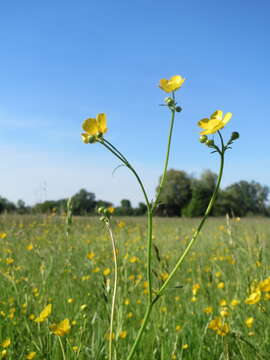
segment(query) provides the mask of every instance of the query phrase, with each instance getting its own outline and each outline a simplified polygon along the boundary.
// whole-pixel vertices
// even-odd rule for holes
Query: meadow
[[[57,360],[90,359],[107,360],[108,336],[113,279],[114,275],[111,244],[103,223],[96,217],[74,217],[70,235],[66,235],[65,218],[53,213],[47,216],[0,215],[0,357],[17,360],[24,359]],[[134,359],[149,360],[201,359],[206,360],[229,359],[269,359],[270,349],[270,277],[269,259],[270,220],[265,218],[210,218],[203,229],[196,244],[166,291],[155,305],[151,319]],[[119,255],[119,282],[114,333],[114,346],[118,360],[124,360],[134,340],[144,314],[147,300],[146,259],[146,218],[111,218]],[[154,286],[158,288],[167,277],[172,265],[187,243],[199,221],[198,219],[171,218],[155,218],[153,239],[154,247]]]

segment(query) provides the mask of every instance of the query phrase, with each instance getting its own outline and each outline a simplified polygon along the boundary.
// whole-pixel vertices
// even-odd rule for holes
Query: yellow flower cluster
[[[230,329],[229,330],[229,325],[222,320],[222,318],[218,317],[216,317],[209,323],[208,328],[216,332],[218,335],[223,336],[227,335],[229,333]]]

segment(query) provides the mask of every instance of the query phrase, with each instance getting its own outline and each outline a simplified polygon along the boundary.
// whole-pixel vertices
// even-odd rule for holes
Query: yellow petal
[[[94,118],[88,118],[83,122],[82,127],[85,132],[90,135],[96,135],[98,132],[98,124],[96,119]]]
[[[232,116],[232,114],[233,113],[230,112],[226,113],[222,121],[223,122],[223,126],[225,126],[230,120]]]
[[[98,127],[98,131],[103,134],[107,132],[106,115],[105,113],[101,113],[97,115],[97,121]]]
[[[42,322],[51,314],[52,308],[52,304],[48,304],[42,311],[39,316],[35,320],[35,322]]]
[[[208,127],[209,120],[208,118],[204,118],[202,119],[198,122],[198,126],[199,126],[204,129],[207,129]]]
[[[176,90],[181,87],[185,80],[185,79],[180,76],[181,75],[177,75],[172,77],[171,78],[169,81],[170,85],[173,89],[172,91]]]
[[[221,121],[222,120],[223,112],[220,110],[215,111],[213,114],[212,114],[210,118],[212,119],[216,119]]]
[[[159,83],[159,87],[166,92],[169,92],[167,93],[171,92],[170,87],[168,85],[168,80],[166,79],[161,79]]]
[[[87,144],[89,143],[89,135],[86,133],[82,133],[81,136],[83,142]]]

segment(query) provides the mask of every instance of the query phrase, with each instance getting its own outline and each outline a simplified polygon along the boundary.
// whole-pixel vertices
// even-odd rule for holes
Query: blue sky
[[[270,3],[266,1],[173,1],[167,2],[158,0],[110,1],[22,1],[0,3],[0,40],[1,46],[0,69],[0,173],[0,195],[16,202],[20,198],[31,204],[46,199],[56,199],[72,195],[83,187],[95,193],[97,198],[110,200],[117,204],[121,198],[130,198],[134,205],[143,198],[135,181],[126,169],[121,168],[112,176],[112,171],[119,163],[98,145],[85,145],[80,141],[81,124],[84,119],[105,111],[108,121],[108,140],[121,149],[141,175],[151,196],[154,192],[163,164],[170,114],[160,105],[166,95],[157,86],[159,79],[179,74],[187,79],[176,97],[184,111],[177,116],[173,139],[170,168],[181,169],[198,177],[205,168],[218,172],[218,158],[199,142],[197,121],[218,109],[233,112],[233,118],[223,132],[229,138],[231,131],[240,131],[241,138],[227,155],[223,183],[223,187],[241,179],[258,181],[263,184],[270,185],[269,135],[270,127],[268,103],[270,91],[270,25],[269,21]]]

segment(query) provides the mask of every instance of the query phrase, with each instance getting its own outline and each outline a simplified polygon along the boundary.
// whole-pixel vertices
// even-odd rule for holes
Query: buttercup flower
[[[159,87],[166,92],[169,93],[178,89],[181,87],[185,80],[185,79],[180,76],[181,75],[177,75],[172,77],[168,80],[166,79],[161,79],[159,83]]]
[[[86,132],[81,134],[82,138],[83,143],[89,143],[90,138],[93,137],[94,141],[92,142],[95,142],[95,137],[102,135],[107,132],[106,115],[105,113],[99,113],[96,118],[89,118],[84,121],[82,125],[82,129]]]
[[[48,304],[42,311],[39,316],[35,319],[35,322],[44,322],[51,313],[52,309],[52,304]]]
[[[52,332],[56,335],[61,336],[63,336],[69,333],[71,328],[69,319],[65,319],[58,324],[54,324],[50,325],[50,328]]]
[[[204,135],[213,134],[224,127],[230,120],[233,114],[229,112],[224,115],[224,117],[223,118],[223,113],[221,110],[217,110],[211,115],[210,119],[206,118],[203,119],[198,122],[198,126],[205,130],[201,132],[200,131],[200,135]]]

